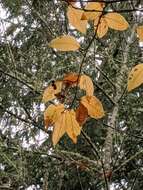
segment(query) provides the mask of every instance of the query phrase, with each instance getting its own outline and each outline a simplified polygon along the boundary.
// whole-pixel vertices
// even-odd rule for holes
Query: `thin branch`
[[[133,181],[131,188],[131,190],[134,190],[135,185],[137,180],[137,178],[139,174],[139,169],[137,169],[136,174]]]
[[[101,164],[101,165],[103,172],[105,184],[106,189],[109,190],[108,185],[108,181],[106,176],[106,172],[104,167],[104,163],[103,163],[102,159],[101,159],[99,154],[98,151],[97,151],[95,146],[94,143],[93,144],[89,136],[82,130],[81,133],[87,142],[92,148],[92,151],[96,159],[97,158],[98,158]]]
[[[100,12],[104,14],[111,13],[126,13],[140,11],[138,12],[143,12],[143,9],[139,9],[135,8],[136,9],[130,9],[116,10],[117,11],[111,10],[107,11],[103,10],[98,10],[92,9],[94,10],[88,10],[84,8],[82,8],[76,7],[71,4],[72,8],[79,10],[82,10],[86,12]]]
[[[22,80],[17,77],[14,76],[6,72],[1,69],[0,68],[0,72],[5,75],[15,80],[29,88],[31,90],[37,93],[38,94],[39,94],[41,93],[36,90],[25,81]]]
[[[116,103],[105,91],[97,82],[96,84],[93,80],[93,84],[100,90],[101,90],[101,91],[110,101],[113,105],[116,105]]]
[[[126,160],[121,164],[120,165],[120,166],[113,171],[114,173],[118,171],[132,160],[136,158],[138,156],[143,154],[143,150],[140,151],[136,153],[136,154],[132,156],[128,159]]]
[[[70,106],[71,109],[73,105],[75,100],[76,100],[77,95],[78,91],[78,84],[81,72],[82,72],[83,65],[85,61],[88,51],[94,40],[96,38],[98,27],[100,23],[101,18],[103,14],[103,12],[99,17],[99,18],[96,28],[95,32],[92,38],[85,49],[84,50],[83,58],[82,58],[79,69],[78,76],[76,84],[76,91],[74,97]],[[106,7],[106,6],[102,9],[104,10]]]

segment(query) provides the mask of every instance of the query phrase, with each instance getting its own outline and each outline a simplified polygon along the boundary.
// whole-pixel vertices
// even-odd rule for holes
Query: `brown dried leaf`
[[[84,105],[80,103],[78,108],[76,110],[76,119],[80,126],[82,126],[86,121],[88,117],[88,113],[87,109]]]

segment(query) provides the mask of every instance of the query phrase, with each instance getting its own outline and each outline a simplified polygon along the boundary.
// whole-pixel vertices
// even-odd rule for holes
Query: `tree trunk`
[[[123,92],[126,85],[126,77],[128,73],[129,68],[127,66],[128,58],[128,54],[130,47],[130,46],[133,42],[135,34],[135,32],[136,24],[132,27],[131,32],[130,39],[128,40],[123,54],[123,58],[122,65],[120,69],[119,74],[116,78],[116,94],[114,97],[114,102],[116,103],[113,108],[112,112],[109,114],[108,119],[108,125],[110,126],[107,130],[107,135],[105,140],[104,149],[104,156],[103,156],[105,172],[110,171],[112,170],[111,165],[113,146],[113,137],[116,125],[117,119],[119,112],[119,103],[120,97],[121,97]],[[108,189],[110,190],[110,181],[108,184]]]

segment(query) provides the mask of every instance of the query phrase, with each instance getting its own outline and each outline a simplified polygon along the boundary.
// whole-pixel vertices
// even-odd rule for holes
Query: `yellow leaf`
[[[61,115],[55,123],[54,130],[53,129],[52,139],[53,145],[56,145],[60,139],[64,134],[66,131],[66,112],[62,112]]]
[[[94,26],[96,29],[99,24],[100,24],[101,20],[102,17],[99,16],[95,18],[94,21]]]
[[[143,84],[143,64],[140,64],[136,65],[136,66],[132,68],[131,72],[129,73],[128,80],[128,84],[127,88],[129,92],[130,91],[134,89],[142,84]]]
[[[104,112],[102,104],[99,99],[98,99],[94,96],[83,96],[81,99],[81,103],[87,108],[89,116],[96,119],[102,118],[104,116]]]
[[[46,103],[47,102],[57,97],[55,95],[61,92],[62,86],[62,81],[56,81],[54,85],[55,86],[51,85],[45,89],[44,94],[43,92],[43,97],[42,101]]]
[[[80,48],[80,44],[78,43],[74,37],[67,35],[62,35],[64,36],[57,37],[57,38],[52,40],[49,44],[49,46],[58,50],[63,51],[74,51],[79,49]]]
[[[88,113],[87,109],[84,105],[80,103],[77,109],[76,110],[76,119],[80,126],[82,126],[86,121],[88,117]]]
[[[84,12],[84,17],[85,17],[89,20],[94,20],[95,19],[103,13],[101,12],[103,9],[103,7],[101,3],[97,2],[91,2],[87,4],[85,8],[85,10],[89,10]],[[93,11],[94,9],[96,11]],[[90,11],[91,9],[92,11]]]
[[[81,128],[78,123],[76,119],[76,115],[74,111],[75,110],[67,110],[65,114],[66,115],[65,120],[66,118],[66,131],[68,135],[73,141],[75,144],[77,141],[77,137],[80,133],[81,132]]]
[[[101,17],[99,25],[96,27],[98,27],[97,30],[97,35],[100,39],[101,38],[106,34],[108,30],[108,26],[106,21],[103,17],[102,19]],[[96,31],[96,28],[95,29]]]
[[[143,42],[143,26],[138,26],[137,29],[137,33],[140,41]]]
[[[87,23],[87,21],[85,20],[81,20],[81,19],[83,12],[84,11],[73,8],[70,6],[68,8],[67,14],[69,22],[69,23],[82,33],[86,33]]]
[[[121,14],[117,13],[109,13],[104,16],[104,17],[108,25],[108,27],[112,28],[113,29],[123,31],[121,30],[126,30],[129,26],[128,22],[126,20]]]
[[[82,89],[86,91],[86,95],[91,96],[93,95],[94,91],[93,83],[91,79],[91,78],[86,75],[81,75],[80,79],[79,84],[80,89]]]
[[[65,110],[65,111],[61,113],[60,117],[58,117],[58,120],[56,120],[54,129],[52,137],[53,145],[56,145],[60,139],[64,134],[66,131],[68,135],[73,141],[75,144],[77,141],[77,137],[80,133],[81,132],[81,128],[76,120],[76,116],[74,111],[72,110]]]
[[[64,106],[63,104],[59,104],[57,105],[49,105],[47,109],[45,110],[44,115],[45,128],[47,129],[49,126],[49,125],[54,124],[61,115],[61,114],[64,110]]]

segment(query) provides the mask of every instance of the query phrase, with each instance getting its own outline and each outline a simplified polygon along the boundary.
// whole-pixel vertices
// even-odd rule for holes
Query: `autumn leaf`
[[[62,86],[62,81],[57,81],[53,84],[55,85],[51,85],[46,88],[43,94],[43,96],[42,101],[46,103],[47,102],[57,97],[55,95],[61,92]]]
[[[76,119],[80,126],[82,126],[86,121],[88,117],[88,113],[87,109],[84,105],[80,103],[77,109],[76,110]]]
[[[66,131],[68,135],[72,140],[75,144],[77,141],[77,136],[80,135],[81,129],[81,128],[78,123],[76,119],[76,115],[74,110],[67,110],[65,114],[66,114],[66,118],[65,116],[66,122]]]
[[[68,7],[67,16],[70,24],[82,33],[86,33],[87,23],[87,21],[85,20],[81,20],[81,19],[83,12],[84,11],[73,8],[70,6]]]
[[[60,117],[58,119],[55,123],[54,129],[52,137],[53,145],[56,145],[60,139],[65,133],[65,131],[68,135],[73,141],[75,144],[77,141],[77,137],[80,133],[81,132],[81,128],[76,120],[76,116],[74,110],[65,110],[65,111],[61,113]]]
[[[102,13],[103,7],[101,3],[97,2],[90,2],[89,4],[88,2],[85,8],[85,10],[88,10],[84,12],[82,18],[82,20],[84,16],[87,20],[93,20],[100,16]],[[93,11],[94,9],[96,11]],[[92,11],[90,11],[91,9]]]
[[[94,21],[95,31],[97,31],[97,35],[100,39],[101,38],[108,32],[108,26],[106,20],[103,18],[100,19],[100,23],[98,25],[97,20],[99,23],[99,18],[98,18]]]
[[[49,126],[49,125],[54,124],[61,115],[61,114],[64,110],[64,106],[63,104],[59,104],[57,105],[49,105],[47,109],[45,110],[44,115],[45,128],[47,129]]]
[[[57,37],[57,38],[52,40],[49,44],[49,46],[58,50],[63,51],[74,51],[79,49],[80,48],[80,44],[78,43],[74,37],[67,35],[62,35],[64,36]]]
[[[104,112],[102,104],[99,99],[94,96],[83,96],[81,99],[81,103],[86,107],[88,111],[88,115],[93,118],[98,119],[102,118],[104,116]]]
[[[131,72],[129,73],[128,80],[128,84],[127,86],[128,92],[134,89],[142,84],[143,84],[143,64],[140,64],[136,65],[136,66],[132,68]]]
[[[52,137],[53,146],[54,145],[56,145],[59,141],[61,137],[65,134],[66,130],[66,112],[62,112],[62,114],[61,115],[55,123],[53,132]]]
[[[86,75],[81,75],[80,79],[79,84],[80,89],[82,89],[86,91],[86,95],[91,96],[93,95],[94,91],[93,83],[90,77]]]
[[[73,85],[73,84],[77,83],[78,78],[80,78],[77,73],[69,73],[65,75],[63,79],[63,82],[69,84],[69,85]]]
[[[143,42],[143,26],[138,26],[137,29],[137,33],[140,41]]]
[[[121,30],[126,30],[129,26],[129,24],[128,23],[122,15],[118,13],[109,13],[105,15],[104,14],[104,19],[106,20],[108,27],[112,28],[113,29],[123,31]]]

